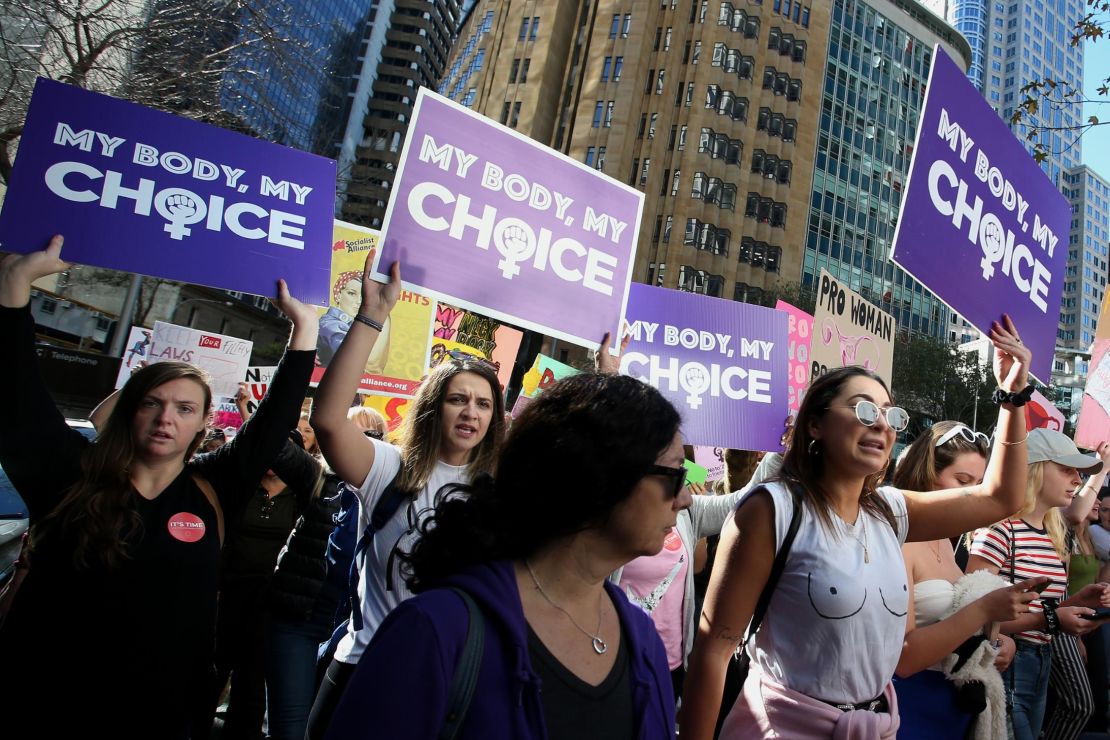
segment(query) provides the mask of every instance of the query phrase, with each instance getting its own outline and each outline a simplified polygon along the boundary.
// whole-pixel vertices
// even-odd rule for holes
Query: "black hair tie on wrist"
[[[355,321],[362,323],[379,332],[382,332],[384,328],[384,324],[376,321],[375,320],[361,314],[357,314],[353,317]]]
[[[1023,390],[1016,392],[1008,392],[1000,388],[996,389],[992,395],[991,399],[993,403],[1000,405],[1005,403],[1009,403],[1015,407],[1019,407],[1023,406],[1031,399],[1034,389],[1034,384],[1029,384]]]

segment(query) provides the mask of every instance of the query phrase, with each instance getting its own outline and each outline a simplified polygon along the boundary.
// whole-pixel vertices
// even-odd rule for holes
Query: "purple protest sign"
[[[595,347],[603,335],[618,328],[624,315],[644,194],[422,87],[419,92],[382,230],[385,244],[378,256],[375,276],[384,280],[383,270],[396,260],[402,264],[402,277],[408,287],[438,293],[445,302],[583,346]]]
[[[42,249],[53,234],[62,233],[67,238],[62,257],[71,261],[260,295],[275,296],[277,278],[285,278],[293,295],[308,303],[327,306],[336,168],[334,161],[47,79],[37,80],[0,220],[0,249],[23,253]]]
[[[789,398],[787,314],[773,309],[633,283],[628,306],[629,331],[633,337],[621,360],[621,372],[646,381],[660,390],[678,408],[683,418],[682,431],[688,444],[752,450],[782,450],[779,442],[787,415]]]
[[[936,46],[907,186],[893,244],[892,259],[983,333],[989,333],[992,322],[1009,313],[1033,353],[1032,372],[1046,383],[1051,373],[1065,273],[1071,208],[1063,196],[955,63]]]

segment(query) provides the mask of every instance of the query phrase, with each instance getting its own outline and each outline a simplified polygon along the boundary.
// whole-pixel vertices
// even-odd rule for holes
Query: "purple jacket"
[[[348,740],[354,738],[405,738],[434,740],[439,735],[447,709],[449,687],[464,644],[468,625],[467,609],[462,599],[447,588],[436,588],[403,602],[384,620],[361,659],[332,718],[325,740]],[[540,679],[532,668],[527,643],[527,630],[513,568],[508,560],[469,568],[447,580],[446,585],[461,588],[473,597],[485,614],[485,648],[477,685],[458,740],[547,739],[540,694]],[[651,619],[607,581],[606,588],[616,606],[626,636],[634,713],[639,724],[634,735],[641,740],[674,739],[675,719],[673,691],[664,647]]]

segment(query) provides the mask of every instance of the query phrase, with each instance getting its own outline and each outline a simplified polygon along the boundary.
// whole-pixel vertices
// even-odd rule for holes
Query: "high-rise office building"
[[[1062,173],[1061,189],[1071,206],[1071,227],[1069,237],[1067,266],[1052,377],[1058,393],[1055,401],[1063,410],[1078,414],[1089,369],[1090,353],[1107,284],[1108,244],[1110,237],[1110,183],[1085,164]]]
[[[894,316],[900,328],[949,340],[949,310],[939,299],[888,259],[909,167],[935,43],[966,69],[972,59],[968,42],[938,17],[913,0],[834,0],[832,10],[828,55],[824,66],[823,93],[802,277],[803,284],[812,285],[822,267]]]
[[[798,282],[808,213],[830,8],[829,4],[788,0],[638,0],[594,3],[479,0],[461,31],[441,93],[646,193],[634,278],[638,281],[754,303],[777,281]]]
[[[447,67],[448,56],[469,0],[372,0],[369,22],[358,55],[360,67],[350,87],[350,106],[338,153],[340,214],[347,220],[373,227],[381,226],[418,87],[437,88]]]
[[[972,48],[972,63],[968,76],[1005,121],[1009,121],[1025,96],[1020,90],[1031,81],[1053,79],[1078,88],[1083,86],[1083,44],[1070,44],[1077,23],[1087,13],[1084,0],[947,0],[948,20],[968,39]],[[1054,104],[1043,100],[1037,114],[1026,116],[1014,131],[1024,143],[1028,126],[1041,128],[1038,138],[1048,155],[1042,166],[1052,179],[1059,184],[1060,175],[1081,163],[1081,143],[1077,129],[1083,119],[1081,106],[1073,104]],[[1032,152],[1032,142],[1026,146]]]

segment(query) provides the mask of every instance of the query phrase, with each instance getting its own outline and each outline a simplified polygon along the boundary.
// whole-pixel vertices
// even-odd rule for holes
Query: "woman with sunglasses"
[[[434,507],[437,493],[447,484],[466,483],[480,473],[491,473],[504,430],[503,400],[497,376],[488,363],[448,360],[432,371],[422,383],[401,426],[398,446],[365,436],[362,429],[347,418],[351,398],[356,394],[368,357],[401,291],[399,267],[394,263],[388,284],[379,284],[363,274],[362,301],[350,329],[328,367],[315,399],[310,419],[326,462],[344,482],[355,488],[360,502],[359,526],[361,550],[356,545],[357,595],[347,632],[339,642],[309,716],[307,738],[323,737],[333,710],[370,639],[386,616],[411,594],[399,572],[398,554],[409,551],[418,537],[418,526]],[[400,501],[371,538],[366,535],[373,514],[381,501]]]
[[[467,488],[468,497],[449,497],[439,503],[407,563],[416,597],[400,604],[383,622],[363,655],[333,720],[327,739],[394,738],[433,740],[449,720],[449,698],[471,623],[465,599],[471,598],[482,617],[484,646],[472,697],[455,737],[461,740],[496,738],[575,740],[622,738],[674,740],[674,707],[666,654],[651,619],[606,578],[635,557],[657,553],[675,527],[678,511],[688,504],[679,413],[656,389],[627,376],[583,373],[550,386],[514,422],[498,460],[496,481],[484,475]]]
[[[1089,716],[1091,709],[1090,689],[1082,670],[1075,638],[1094,630],[1100,622],[1085,618],[1110,598],[1105,584],[1090,584],[1068,598],[1068,570],[1069,552],[1063,508],[1073,504],[1077,493],[1089,508],[1095,492],[1081,490],[1081,471],[1097,477],[1093,487],[1101,483],[1103,459],[1081,454],[1072,441],[1058,431],[1041,428],[1029,431],[1027,488],[1021,511],[975,533],[966,570],[970,573],[984,569],[1001,574],[1013,581],[1036,575],[1047,575],[1050,581],[1031,605],[1031,612],[999,626],[1002,633],[1013,635],[1017,648],[1014,660],[1003,676],[1011,701],[1011,725],[1015,740],[1033,740],[1041,736],[1050,681],[1060,686],[1065,683],[1070,696],[1082,695],[1082,700],[1051,723],[1053,732],[1064,731],[1063,737],[1074,736],[1063,728],[1086,722],[1075,717],[1079,713]]]
[[[901,721],[899,740],[928,740],[939,737],[964,737],[972,723],[974,703],[966,700],[975,689],[960,690],[939,664],[958,649],[969,654],[985,639],[981,633],[987,623],[1012,620],[1037,594],[1030,590],[1047,582],[1046,578],[1025,581],[1008,589],[998,589],[952,611],[960,594],[956,585],[964,575],[957,564],[953,547],[948,537],[930,541],[905,543],[902,548],[910,593],[905,640],[894,678]],[[982,484],[991,447],[989,437],[958,422],[944,421],[935,424],[904,451],[897,463],[892,485],[900,490],[933,491]],[[999,637],[995,667],[1005,671],[1014,655],[1014,642],[1007,636]],[[999,696],[1001,703],[992,707],[990,717],[1004,717],[1006,710],[1004,697]],[[976,736],[989,736],[991,726],[983,717],[981,730]],[[971,584],[961,584],[961,592]]]
[[[907,541],[934,541],[998,519],[1019,507],[1026,468],[1024,415],[1013,406],[1024,402],[1030,354],[1007,316],[1003,324],[994,323],[990,336],[995,348],[994,372],[1000,387],[999,452],[991,458],[983,483],[925,494],[880,486],[897,433],[908,425],[908,413],[893,405],[885,381],[859,366],[835,370],[815,380],[807,392],[778,479],[749,492],[724,530],[691,659],[680,724],[683,740],[708,740],[713,736],[727,663],[742,641],[797,506],[801,506],[797,532],[760,628],[746,646],[752,664],[742,691],[724,723],[720,737],[893,738],[898,728],[897,703],[890,682],[901,654],[909,596],[900,545]]]

